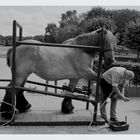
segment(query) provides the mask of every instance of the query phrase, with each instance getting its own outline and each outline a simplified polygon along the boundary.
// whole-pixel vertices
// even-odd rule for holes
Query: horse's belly
[[[68,61],[64,60],[57,60],[52,62],[50,61],[46,61],[40,64],[36,67],[36,74],[42,78],[48,80],[55,80],[70,79],[75,79],[79,77],[77,73],[73,68],[72,63],[71,65]]]
[[[53,49],[50,47],[40,47],[38,50],[38,57],[35,59],[34,63],[36,63],[36,67],[34,72],[39,76],[44,79],[51,80],[71,79],[78,79],[80,78],[80,74],[79,74],[82,68],[81,65],[82,62],[83,64],[81,57],[81,52],[76,52],[76,50],[75,49],[65,48],[53,48]]]

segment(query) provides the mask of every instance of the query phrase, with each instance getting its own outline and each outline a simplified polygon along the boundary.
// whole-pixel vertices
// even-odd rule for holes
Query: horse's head
[[[82,34],[78,36],[75,38],[76,44],[80,45],[97,46],[101,46],[102,48],[102,50],[106,66],[107,65],[111,65],[114,61],[115,60],[114,57],[114,48],[117,44],[116,43],[116,39],[114,35],[108,30],[104,29],[106,28],[102,28],[100,29],[99,29],[90,33],[88,33]],[[97,53],[97,51],[92,49],[86,48],[84,48],[83,51],[93,56]]]
[[[105,64],[110,65],[115,61],[114,54],[114,47],[117,45],[115,36],[108,30],[107,30],[104,28],[101,29],[96,32],[99,34],[98,37],[99,41],[98,45],[102,47],[103,55],[104,56]]]

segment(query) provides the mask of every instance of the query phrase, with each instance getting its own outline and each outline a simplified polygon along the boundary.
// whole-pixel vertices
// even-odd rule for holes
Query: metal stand
[[[53,96],[64,98],[65,97],[69,97],[75,100],[79,100],[87,103],[86,109],[88,109],[90,102],[94,107],[94,112],[93,121],[92,125],[101,125],[105,124],[105,122],[97,121],[97,111],[99,99],[99,88],[100,76],[102,60],[103,52],[98,46],[92,46],[74,45],[59,44],[45,43],[36,43],[22,42],[22,28],[14,19],[13,24],[13,45],[12,50],[13,48],[12,55],[12,82],[11,87],[0,87],[0,89],[12,88],[12,104],[14,107],[15,103],[15,93],[17,89],[21,89],[25,91],[37,92],[38,93]],[[90,82],[89,80],[88,87],[88,92],[86,97],[81,95],[80,97],[76,97],[72,95],[60,94],[43,91],[30,89],[28,88],[19,87],[15,85],[16,69],[15,61],[16,51],[16,47],[21,44],[30,45],[50,46],[54,47],[58,47],[83,48],[88,47],[100,52],[99,55],[98,75],[96,90],[96,93],[95,100],[93,100],[89,99],[90,91]],[[70,122],[31,122],[16,122],[14,118],[10,123],[9,125],[16,126],[27,126],[46,125],[87,125],[91,123],[88,121],[80,122],[82,121]],[[41,83],[30,81],[26,81],[33,84],[35,84],[45,86],[52,87],[56,89],[63,89],[62,87],[52,86],[54,85],[49,85]],[[17,26],[19,30],[19,41],[15,40],[17,39],[16,31],[17,33]],[[3,79],[0,80],[1,81],[7,81],[9,80]],[[100,44],[103,45],[103,43]],[[14,109],[13,112],[15,111]],[[0,123],[1,125],[1,121]]]

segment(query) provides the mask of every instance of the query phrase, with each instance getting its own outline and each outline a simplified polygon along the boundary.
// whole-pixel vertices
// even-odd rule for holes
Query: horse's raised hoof
[[[28,103],[25,107],[17,107],[17,108],[19,112],[19,113],[23,113],[28,111],[31,107],[31,104]]]

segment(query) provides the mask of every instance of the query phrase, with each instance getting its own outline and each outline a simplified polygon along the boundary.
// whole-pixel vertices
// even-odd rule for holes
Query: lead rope
[[[16,110],[16,107],[13,105],[7,102],[4,101],[0,102],[0,103],[4,103],[12,107],[13,107],[14,111],[14,112],[10,120],[9,120],[3,124],[0,125],[0,128],[8,127],[10,125],[8,125],[14,118]],[[5,110],[4,112],[0,112],[0,114],[5,113]],[[7,111],[6,110],[6,112],[7,112]],[[11,111],[10,110],[10,112],[11,112]]]

